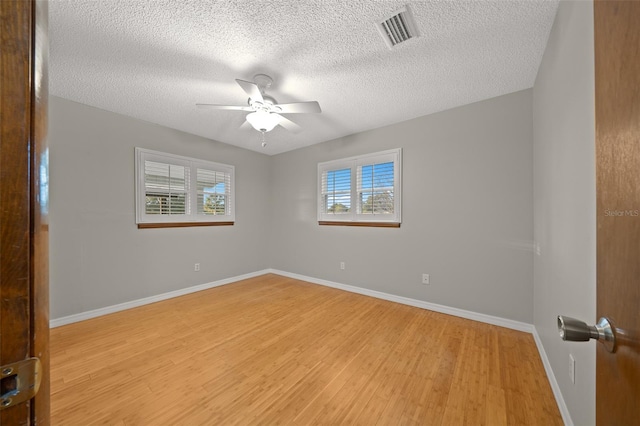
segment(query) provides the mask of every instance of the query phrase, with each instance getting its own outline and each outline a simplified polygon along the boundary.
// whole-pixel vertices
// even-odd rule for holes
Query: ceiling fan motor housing
[[[283,110],[277,106],[277,101],[273,97],[264,95],[263,98],[263,102],[249,98],[248,103],[254,111],[263,111],[269,113],[277,113]]]

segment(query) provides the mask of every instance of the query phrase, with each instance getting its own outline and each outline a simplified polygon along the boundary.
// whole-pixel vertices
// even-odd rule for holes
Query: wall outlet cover
[[[572,354],[569,354],[569,373],[572,384],[575,384],[575,359]]]

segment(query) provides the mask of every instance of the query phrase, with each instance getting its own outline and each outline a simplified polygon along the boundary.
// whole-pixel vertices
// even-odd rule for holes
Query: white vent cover
[[[390,49],[399,44],[411,38],[414,38],[418,36],[417,30],[410,11],[407,6],[404,6],[387,17],[377,23],[378,29],[385,42]]]

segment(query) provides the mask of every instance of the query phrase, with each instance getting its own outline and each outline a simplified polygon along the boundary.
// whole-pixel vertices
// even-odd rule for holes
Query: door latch
[[[42,368],[40,360],[36,357],[32,357],[15,363],[5,365],[0,368],[1,378],[0,393],[0,411],[26,401],[34,397],[39,389],[42,377]]]
[[[612,325],[608,318],[604,317],[600,318],[597,324],[593,326],[589,326],[585,322],[569,317],[559,315],[557,318],[558,331],[562,340],[569,341],[588,341],[593,338],[603,344],[607,351],[611,352],[615,352],[616,346],[616,334]]]

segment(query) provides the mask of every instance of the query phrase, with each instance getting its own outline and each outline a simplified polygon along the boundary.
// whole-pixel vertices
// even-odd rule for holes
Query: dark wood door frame
[[[49,363],[48,340],[49,332],[48,257],[48,154],[46,145],[47,125],[47,54],[47,3],[30,0],[2,0],[0,4],[0,60],[0,365],[12,363],[34,356],[40,358],[43,368],[41,386],[37,396],[30,401],[10,407],[0,412],[0,425],[38,424],[46,426],[49,422]],[[10,388],[11,382],[3,383],[2,387]]]
[[[603,345],[597,345],[596,376],[596,424],[626,425],[640,423],[640,27],[640,1],[597,0],[594,5],[596,116],[597,234],[597,317],[610,317],[617,332],[617,348],[615,353],[608,352]]]

